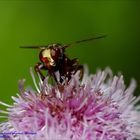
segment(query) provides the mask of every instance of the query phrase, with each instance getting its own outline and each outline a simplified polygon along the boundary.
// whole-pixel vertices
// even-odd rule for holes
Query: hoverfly
[[[21,46],[20,48],[38,49],[40,50],[39,56],[40,62],[37,63],[34,68],[37,74],[38,72],[42,80],[46,79],[42,72],[42,70],[46,70],[48,71],[48,75],[53,77],[56,83],[58,84],[62,84],[65,80],[69,81],[70,80],[72,75],[76,73],[78,71],[80,71],[80,79],[82,79],[83,75],[83,65],[80,65],[78,59],[76,58],[72,59],[68,58],[66,54],[65,53],[65,49],[68,48],[73,45],[76,44],[84,42],[98,39],[103,38],[107,35],[101,35],[103,36],[94,37],[87,39],[73,42],[66,45],[62,45],[58,43],[56,44],[47,45],[41,46]],[[55,73],[58,71],[59,73],[60,78],[57,78]]]

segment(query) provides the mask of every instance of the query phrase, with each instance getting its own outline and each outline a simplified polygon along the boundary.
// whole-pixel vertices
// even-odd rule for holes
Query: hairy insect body
[[[77,72],[79,69],[80,73],[80,79],[82,79],[83,75],[83,66],[81,65],[79,65],[79,63],[78,59],[69,59],[65,53],[65,49],[70,47],[71,45],[84,42],[93,40],[103,38],[107,35],[103,35],[103,36],[94,37],[87,39],[74,42],[71,43],[66,45],[56,44],[49,45],[45,46],[24,46],[20,48],[24,48],[39,49],[40,49],[39,57],[40,61],[35,66],[35,71],[41,76],[42,80],[44,80],[46,76],[43,75],[42,70],[47,70],[48,72],[48,76],[49,76],[53,77],[57,84],[59,84],[59,85],[64,83],[64,81],[68,81],[67,82],[71,79],[71,76]],[[58,70],[60,77],[58,78],[55,74]]]
[[[65,80],[69,80],[68,81],[71,79],[71,75],[75,73],[79,68],[79,65],[77,59],[70,60],[67,56],[66,57],[65,51],[63,47],[57,44],[52,44],[54,45],[51,45],[47,48],[42,49],[39,55],[40,61],[43,63],[37,63],[37,65],[35,67],[36,72],[39,72],[43,80],[46,77],[42,74],[41,70],[46,69],[44,70],[48,70],[49,75],[54,77],[54,78],[57,83],[61,83]],[[57,71],[58,71],[60,75],[59,79],[61,80],[59,80],[57,79],[55,73]]]

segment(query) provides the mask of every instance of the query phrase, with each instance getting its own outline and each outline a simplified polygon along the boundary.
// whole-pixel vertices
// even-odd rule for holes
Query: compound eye
[[[44,50],[42,50],[39,55],[39,57],[40,61],[44,62],[44,59],[42,51]]]
[[[57,48],[53,48],[51,51],[51,55],[53,59],[54,60],[58,60],[58,59],[60,55],[60,50]]]
[[[56,55],[56,51],[57,50],[53,49],[51,51],[51,56],[55,56]]]

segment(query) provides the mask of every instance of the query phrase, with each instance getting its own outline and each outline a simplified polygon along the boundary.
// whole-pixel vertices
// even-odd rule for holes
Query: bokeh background
[[[8,103],[12,101],[11,96],[18,94],[18,88],[17,83],[19,79],[26,78],[26,86],[30,85],[33,86],[31,77],[29,72],[29,68],[39,61],[38,56],[38,50],[30,50],[20,49],[19,46],[36,45],[44,45],[58,42],[63,44],[78,40],[89,38],[95,36],[107,34],[106,38],[94,41],[76,45],[66,50],[70,58],[78,57],[81,63],[89,66],[90,73],[94,73],[98,67],[99,68],[103,69],[108,66],[113,70],[114,74],[121,72],[124,76],[127,85],[132,77],[137,80],[137,88],[135,94],[140,94],[140,1],[136,0],[100,0],[90,1],[86,0],[80,1],[69,0],[61,1],[40,1],[31,0],[26,1],[22,0],[14,1],[1,1],[0,2],[0,99]]]

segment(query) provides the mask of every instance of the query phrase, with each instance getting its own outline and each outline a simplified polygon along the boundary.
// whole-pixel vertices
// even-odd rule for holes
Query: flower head
[[[139,99],[133,96],[133,92],[136,84],[134,80],[132,80],[130,85],[127,89],[124,83],[123,76],[113,76],[110,68],[103,71],[99,71],[94,75],[89,75],[86,69],[82,81],[79,80],[79,73],[74,74],[68,83],[63,85],[63,90],[60,90],[59,85],[52,85],[48,83],[48,77],[44,81],[40,80],[39,84],[37,85],[34,78],[33,73],[32,74],[33,78],[37,91],[33,91],[32,89],[24,89],[24,80],[19,82],[19,89],[20,93],[15,97],[11,97],[14,101],[13,105],[9,105],[2,102],[0,103],[8,107],[6,112],[1,110],[1,113],[6,113],[8,118],[7,122],[0,123],[0,129],[3,135],[7,136],[15,140],[21,140],[25,139],[30,140],[92,140],[132,140],[140,136],[140,117],[139,106],[135,106]],[[6,132],[16,132],[11,135],[6,134]]]

